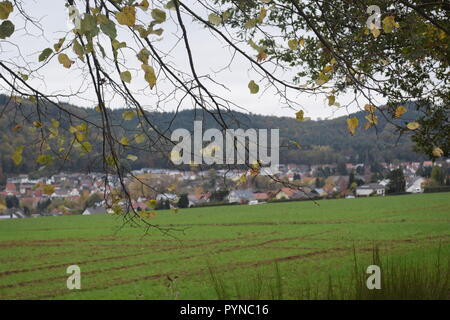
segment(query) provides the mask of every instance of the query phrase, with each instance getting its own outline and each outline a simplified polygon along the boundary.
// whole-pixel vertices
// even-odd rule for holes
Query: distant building
[[[417,178],[409,184],[407,186],[405,191],[411,193],[423,193],[424,191],[423,184],[426,180],[426,179],[422,177],[419,177]]]
[[[357,187],[356,192],[356,196],[369,196],[373,194],[379,195],[380,196],[384,196],[385,194],[386,187],[382,185],[378,184],[367,184],[369,185],[364,185]]]
[[[107,212],[107,210],[105,208],[101,207],[94,207],[96,208],[91,207],[90,208],[86,208],[83,212],[82,215],[102,214],[108,213]]]
[[[227,198],[229,203],[242,203],[251,201],[256,199],[255,195],[252,190],[234,190],[229,193],[229,194]]]

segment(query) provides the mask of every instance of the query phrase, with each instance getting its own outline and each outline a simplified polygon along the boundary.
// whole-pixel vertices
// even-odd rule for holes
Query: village
[[[450,187],[450,159],[437,162],[428,161],[420,162],[403,162],[395,164],[382,163],[369,165],[346,163],[310,166],[293,164],[280,165],[276,177],[279,183],[268,177],[272,173],[262,169],[256,176],[251,174],[246,170],[202,169],[194,167],[187,171],[145,168],[133,171],[125,177],[123,182],[126,186],[134,210],[139,211],[196,207],[203,206],[239,204],[255,205],[269,202],[311,200],[338,198],[351,199],[357,197],[382,196],[393,194],[432,192]],[[62,172],[51,176],[34,179],[25,174],[7,177],[6,184],[0,192],[0,219],[81,214],[86,215],[112,212],[110,203],[106,200],[121,189],[121,182],[117,176],[98,173],[66,173]],[[119,202],[126,210],[124,203]]]

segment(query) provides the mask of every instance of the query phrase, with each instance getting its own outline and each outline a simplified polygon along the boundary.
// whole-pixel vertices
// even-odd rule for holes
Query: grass
[[[145,236],[142,229],[123,226],[121,217],[107,215],[54,217],[0,221],[0,299],[209,299],[242,297],[280,299],[340,299],[413,298],[448,297],[448,270],[447,259],[450,255],[450,198],[448,193],[320,201],[318,206],[311,202],[295,202],[249,206],[231,206],[182,210],[178,213],[162,212],[151,222],[185,231],[173,232],[174,237],[165,236],[156,230]],[[380,293],[355,291],[357,280],[361,283],[367,279],[365,268],[373,262],[374,246],[381,252],[383,297],[369,295]],[[73,264],[80,265],[82,290],[71,291],[66,288],[66,268]],[[405,287],[407,283],[421,283],[414,288]],[[409,292],[407,296],[399,296],[399,292]],[[356,273],[355,260],[359,266]],[[438,251],[440,261],[436,262]]]
[[[305,300],[319,299],[338,300],[346,299],[359,300],[450,300],[450,257],[446,257],[445,261],[442,261],[441,252],[441,246],[437,249],[435,260],[430,262],[418,260],[393,259],[381,258],[379,248],[375,246],[372,250],[372,264],[380,267],[380,289],[369,289],[367,285],[368,275],[365,266],[358,265],[356,251],[354,251],[354,268],[347,271],[348,277],[333,279],[329,276],[326,288],[321,288],[320,285],[308,283],[300,285],[295,289],[298,295],[298,299]],[[263,274],[258,271],[251,280],[241,285],[241,279],[226,282],[212,266],[209,269],[211,283],[219,300],[237,299],[241,300],[284,299],[283,278],[290,278],[282,276],[278,263],[274,263],[274,269],[272,274]]]

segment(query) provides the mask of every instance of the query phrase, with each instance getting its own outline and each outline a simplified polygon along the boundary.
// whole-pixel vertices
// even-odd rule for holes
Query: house
[[[328,194],[324,189],[320,188],[315,188],[312,192],[317,194],[318,196],[322,197],[326,197]]]
[[[22,209],[18,208],[13,208],[9,209],[6,209],[3,213],[3,215],[0,215],[0,219],[12,219],[21,218],[25,218],[25,215]]]
[[[423,184],[426,180],[426,179],[422,177],[419,177],[414,180],[407,186],[405,191],[411,193],[424,193]]]
[[[254,193],[255,200],[257,200],[259,202],[264,202],[270,199],[270,195],[268,193],[262,192],[258,192]]]
[[[83,212],[82,215],[102,214],[108,213],[107,212],[107,210],[105,208],[101,207],[94,207],[96,208],[91,207],[90,208],[86,208]]]
[[[189,205],[189,207],[193,207],[196,206],[201,205],[210,201],[211,194],[209,193],[205,193],[203,194],[198,194],[188,195]]]
[[[227,197],[229,203],[245,203],[253,200],[257,200],[252,190],[234,190],[229,193]]]
[[[290,188],[284,187],[286,188],[281,188],[277,194],[276,193],[275,199],[279,200],[284,199],[291,199],[293,195],[297,193],[298,191],[298,190]]]
[[[178,201],[178,198],[176,194],[167,193],[157,194],[156,199],[158,201],[164,201],[168,200],[171,201]]]
[[[357,187],[356,192],[356,196],[369,196],[373,194],[384,196],[385,194],[386,187],[382,185],[374,183],[366,185],[364,185]]]

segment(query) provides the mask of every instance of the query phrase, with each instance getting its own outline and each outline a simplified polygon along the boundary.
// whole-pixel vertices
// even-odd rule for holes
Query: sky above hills
[[[265,88],[262,84],[260,92],[256,95],[250,94],[247,85],[250,79],[263,83],[262,78],[252,70],[250,64],[242,58],[233,55],[223,42],[186,16],[185,21],[197,71],[200,76],[210,75],[212,81],[204,80],[213,92],[234,102],[249,112],[258,114],[295,117],[296,110],[289,109],[277,96],[272,88]],[[18,47],[5,44],[2,48],[2,55],[8,56],[19,65],[27,63],[34,68],[39,68],[38,57],[43,48],[51,47],[72,28],[68,20],[68,13],[63,1],[45,0],[28,0],[24,8],[29,14],[38,19],[42,30],[29,23],[20,25],[20,20],[16,13],[10,18],[17,26],[17,30],[11,39]],[[79,68],[73,67],[69,70],[62,68],[56,58],[35,72],[36,78],[29,80],[42,91],[51,94],[58,93],[68,95],[62,101],[85,107],[95,107],[95,96],[90,86],[86,73],[81,72]],[[290,97],[298,103],[305,112],[305,116],[315,119],[320,118],[332,118],[358,111],[358,106],[336,108],[328,106],[325,95],[316,96],[291,92]],[[177,37],[178,30],[174,21],[170,17],[162,26],[165,30],[161,40],[155,38],[158,48],[169,53],[167,59],[181,69],[188,71],[188,61],[185,49]],[[142,75],[138,73],[139,68],[133,50],[122,50],[133,77],[132,85],[140,99],[149,111],[170,111],[176,109],[177,104],[171,101],[157,107],[148,90],[143,93],[146,83]],[[112,94],[109,106],[113,108],[122,107],[124,102]],[[338,98],[342,106],[351,101],[352,97],[347,94]],[[119,39],[128,43],[132,42],[124,32],[119,32]],[[169,90],[165,83],[161,83],[159,91]],[[203,8],[198,8],[201,15],[206,17],[207,13]],[[66,52],[75,60],[75,55],[70,49]],[[82,92],[76,97],[68,97],[75,92]],[[193,108],[189,103],[182,106],[184,108]],[[18,49],[25,59],[19,58]],[[363,106],[365,102],[362,100],[358,102]],[[169,14],[174,18],[174,11]],[[78,60],[76,66],[82,65]],[[253,54],[251,47],[248,52]],[[223,86],[213,83],[220,82]]]

